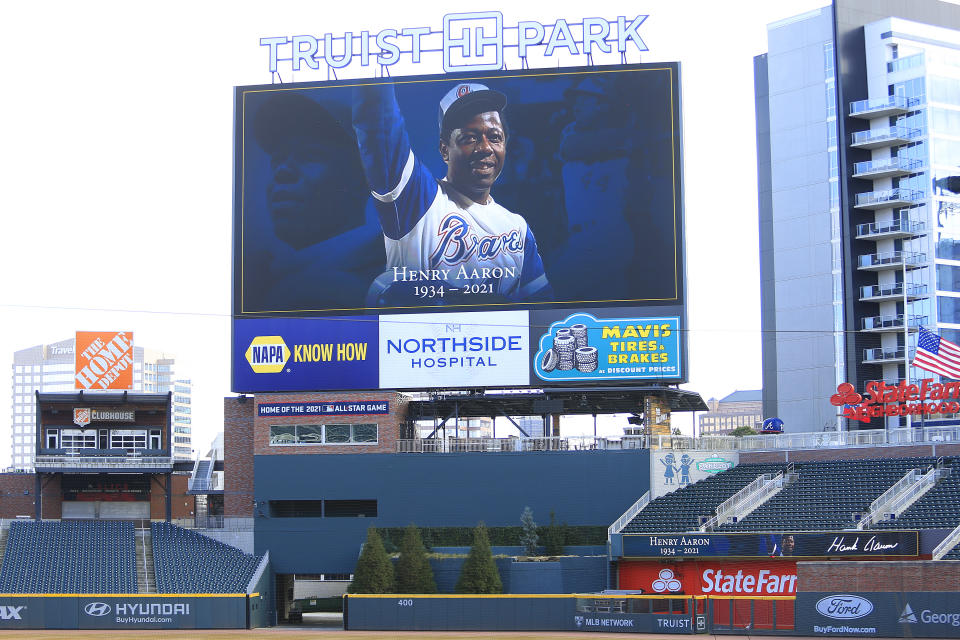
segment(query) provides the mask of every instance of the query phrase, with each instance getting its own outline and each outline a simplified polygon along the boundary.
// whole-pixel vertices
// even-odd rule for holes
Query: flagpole
[[[904,312],[904,339],[905,361],[905,388],[910,387],[910,370],[909,347],[909,324],[908,301],[907,270],[907,253],[904,249],[903,254],[903,290]],[[912,423],[911,414],[908,412],[906,416],[906,425],[907,429],[912,429]],[[910,435],[913,435],[911,431]]]

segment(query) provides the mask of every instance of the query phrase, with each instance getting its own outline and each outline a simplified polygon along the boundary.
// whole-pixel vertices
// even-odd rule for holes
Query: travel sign
[[[885,416],[930,415],[960,413],[960,382],[950,382],[936,383],[933,378],[925,378],[911,385],[902,380],[896,385],[891,385],[881,381],[871,381],[866,384],[865,395],[856,392],[854,386],[849,383],[841,383],[837,388],[837,393],[830,397],[830,401],[834,406],[843,407],[842,417],[867,423],[874,418]]]

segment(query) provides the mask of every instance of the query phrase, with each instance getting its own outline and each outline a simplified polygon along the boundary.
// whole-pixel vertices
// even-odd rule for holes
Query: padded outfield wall
[[[90,594],[81,596],[70,594],[0,594],[0,630],[31,629],[110,629],[114,630],[147,629],[237,629],[252,628],[248,614],[249,600],[259,599],[260,593],[246,594]]]
[[[539,525],[547,524],[552,510],[557,522],[577,526],[608,526],[649,489],[650,457],[648,450],[596,451],[552,451],[517,453],[287,455],[255,455],[255,553],[270,551],[273,570],[277,573],[352,573],[368,527],[405,527],[412,522],[421,527],[473,527],[481,520],[488,526],[519,526],[522,510],[529,505]],[[375,517],[276,517],[272,501],[377,500]]]

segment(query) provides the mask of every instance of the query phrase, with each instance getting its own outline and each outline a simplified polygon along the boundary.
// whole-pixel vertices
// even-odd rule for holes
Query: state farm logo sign
[[[88,615],[98,617],[109,615],[111,612],[111,607],[109,604],[101,602],[91,602],[84,607],[84,612]]]
[[[825,597],[816,602],[816,610],[822,615],[829,618],[840,620],[849,620],[861,618],[873,612],[873,602],[859,596],[844,594]]]

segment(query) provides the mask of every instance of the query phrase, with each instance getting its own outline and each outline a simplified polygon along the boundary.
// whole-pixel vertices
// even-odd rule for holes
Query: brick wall
[[[224,401],[224,517],[253,517],[254,483],[253,454],[255,403],[254,398],[244,397],[226,397]]]
[[[171,518],[176,519],[187,518],[193,516],[195,511],[195,496],[187,494],[189,475],[173,475],[171,487]],[[166,508],[165,475],[152,475],[151,479],[150,508],[151,519],[162,520],[166,518]]]
[[[35,475],[22,473],[2,473],[0,477],[0,518],[8,519],[20,515],[27,515],[33,517],[35,513]]]
[[[881,562],[832,561],[828,562],[800,562],[797,566],[797,592],[883,592],[960,591],[960,562],[940,561],[885,561]]]
[[[367,391],[363,392],[340,392],[277,394],[257,394],[255,404],[268,403],[329,403],[388,402],[389,413],[381,415],[294,416],[275,416],[255,417],[254,440],[254,454],[259,455],[295,455],[381,453],[395,453],[401,423],[406,419],[407,405],[394,391]],[[375,422],[378,426],[378,443],[369,445],[302,445],[270,446],[270,425],[323,424],[355,424]]]

